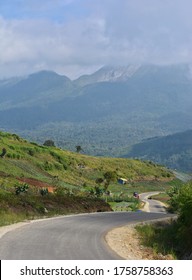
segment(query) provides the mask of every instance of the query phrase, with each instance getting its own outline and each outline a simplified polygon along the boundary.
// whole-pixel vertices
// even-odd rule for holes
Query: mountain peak
[[[110,82],[125,81],[131,77],[138,71],[141,66],[141,65],[136,64],[138,65],[129,64],[131,65],[123,66],[104,66],[94,73],[90,75],[84,75],[75,81],[78,85],[84,86],[92,83],[105,82]]]
[[[70,80],[67,76],[63,75],[60,75],[53,71],[49,70],[43,70],[36,72],[29,75],[28,77],[31,78],[37,78],[41,79],[44,78],[50,78],[65,79]]]
[[[102,81],[121,81],[126,80],[135,74],[140,67],[142,65],[134,65],[130,64],[132,65],[122,66],[105,66],[96,72],[95,74],[99,74],[101,82]]]

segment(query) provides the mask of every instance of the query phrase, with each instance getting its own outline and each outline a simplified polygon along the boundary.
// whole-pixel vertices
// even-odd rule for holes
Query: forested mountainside
[[[131,65],[120,67],[106,66],[91,75],[85,75],[73,81],[68,78],[49,71],[43,71],[24,77],[0,81],[0,129],[15,132],[28,139],[41,143],[48,138],[53,139],[59,146],[72,150],[75,145],[82,145],[88,154],[97,155],[118,156],[126,153],[128,147],[141,141],[146,138],[157,136],[162,136],[191,129],[192,117],[192,82],[190,65],[182,64],[180,65],[159,66],[153,65]]]
[[[145,140],[142,142],[132,146],[130,150],[125,156],[127,157],[140,158],[144,160],[151,160],[160,164],[165,165],[173,169],[181,170],[183,171],[192,173],[192,130],[191,130],[163,137],[157,137]]]

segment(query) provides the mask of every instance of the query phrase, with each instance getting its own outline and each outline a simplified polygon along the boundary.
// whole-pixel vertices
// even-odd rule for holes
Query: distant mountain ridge
[[[40,142],[50,137],[63,148],[71,149],[77,144],[85,146],[87,154],[114,156],[125,154],[128,147],[150,137],[161,136],[192,129],[192,83],[191,66],[186,64],[166,66],[148,65],[106,66],[90,75],[84,75],[75,80],[71,80],[67,77],[50,71],[43,71],[24,77],[0,81],[0,129],[15,132],[24,137]]]
[[[64,93],[69,94],[74,87],[70,79],[65,76],[62,76],[50,71],[41,71],[22,78],[13,79],[2,81],[0,81],[0,98],[1,108],[4,109],[8,107],[16,107],[20,106],[23,107],[23,103],[27,107],[34,103],[39,103],[42,99],[42,103],[46,103],[48,99],[53,100],[60,96],[63,98]]]

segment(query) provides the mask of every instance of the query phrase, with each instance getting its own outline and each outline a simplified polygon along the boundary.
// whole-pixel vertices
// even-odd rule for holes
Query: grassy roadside
[[[163,222],[159,222],[151,224],[139,225],[135,227],[136,230],[139,235],[140,242],[143,246],[147,247],[152,248],[154,256],[155,255],[161,254],[164,255],[171,255],[174,259],[178,259],[177,252],[177,243],[175,239],[173,238],[175,230],[175,222],[171,221],[161,221]]]
[[[169,200],[167,200],[169,207],[170,211],[177,213],[178,218],[174,220],[167,222],[161,222],[152,224],[140,225],[135,227],[137,231],[142,245],[149,247],[153,249],[154,253],[160,253],[164,255],[170,254],[176,259],[192,259],[192,201],[192,182],[183,185],[171,187],[173,188],[168,191]]]

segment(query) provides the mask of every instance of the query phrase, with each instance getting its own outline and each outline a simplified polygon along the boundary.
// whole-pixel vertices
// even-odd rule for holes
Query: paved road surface
[[[154,195],[159,194],[159,192],[146,192],[148,193],[144,193],[140,194],[140,200],[142,200],[145,204],[144,209],[143,207],[143,211],[148,212],[159,213],[166,214],[167,212],[165,206],[162,202],[156,200],[150,199],[148,198]]]
[[[24,259],[29,260],[50,260],[48,259],[57,260],[90,260],[121,259],[118,255],[113,252],[107,245],[104,239],[106,232],[115,227],[118,227],[127,224],[170,216],[165,214],[157,213],[133,212],[109,212],[107,213],[100,213],[69,216],[62,217],[29,223],[26,225],[4,234],[0,239],[0,259],[8,260],[9,259],[20,260]]]

